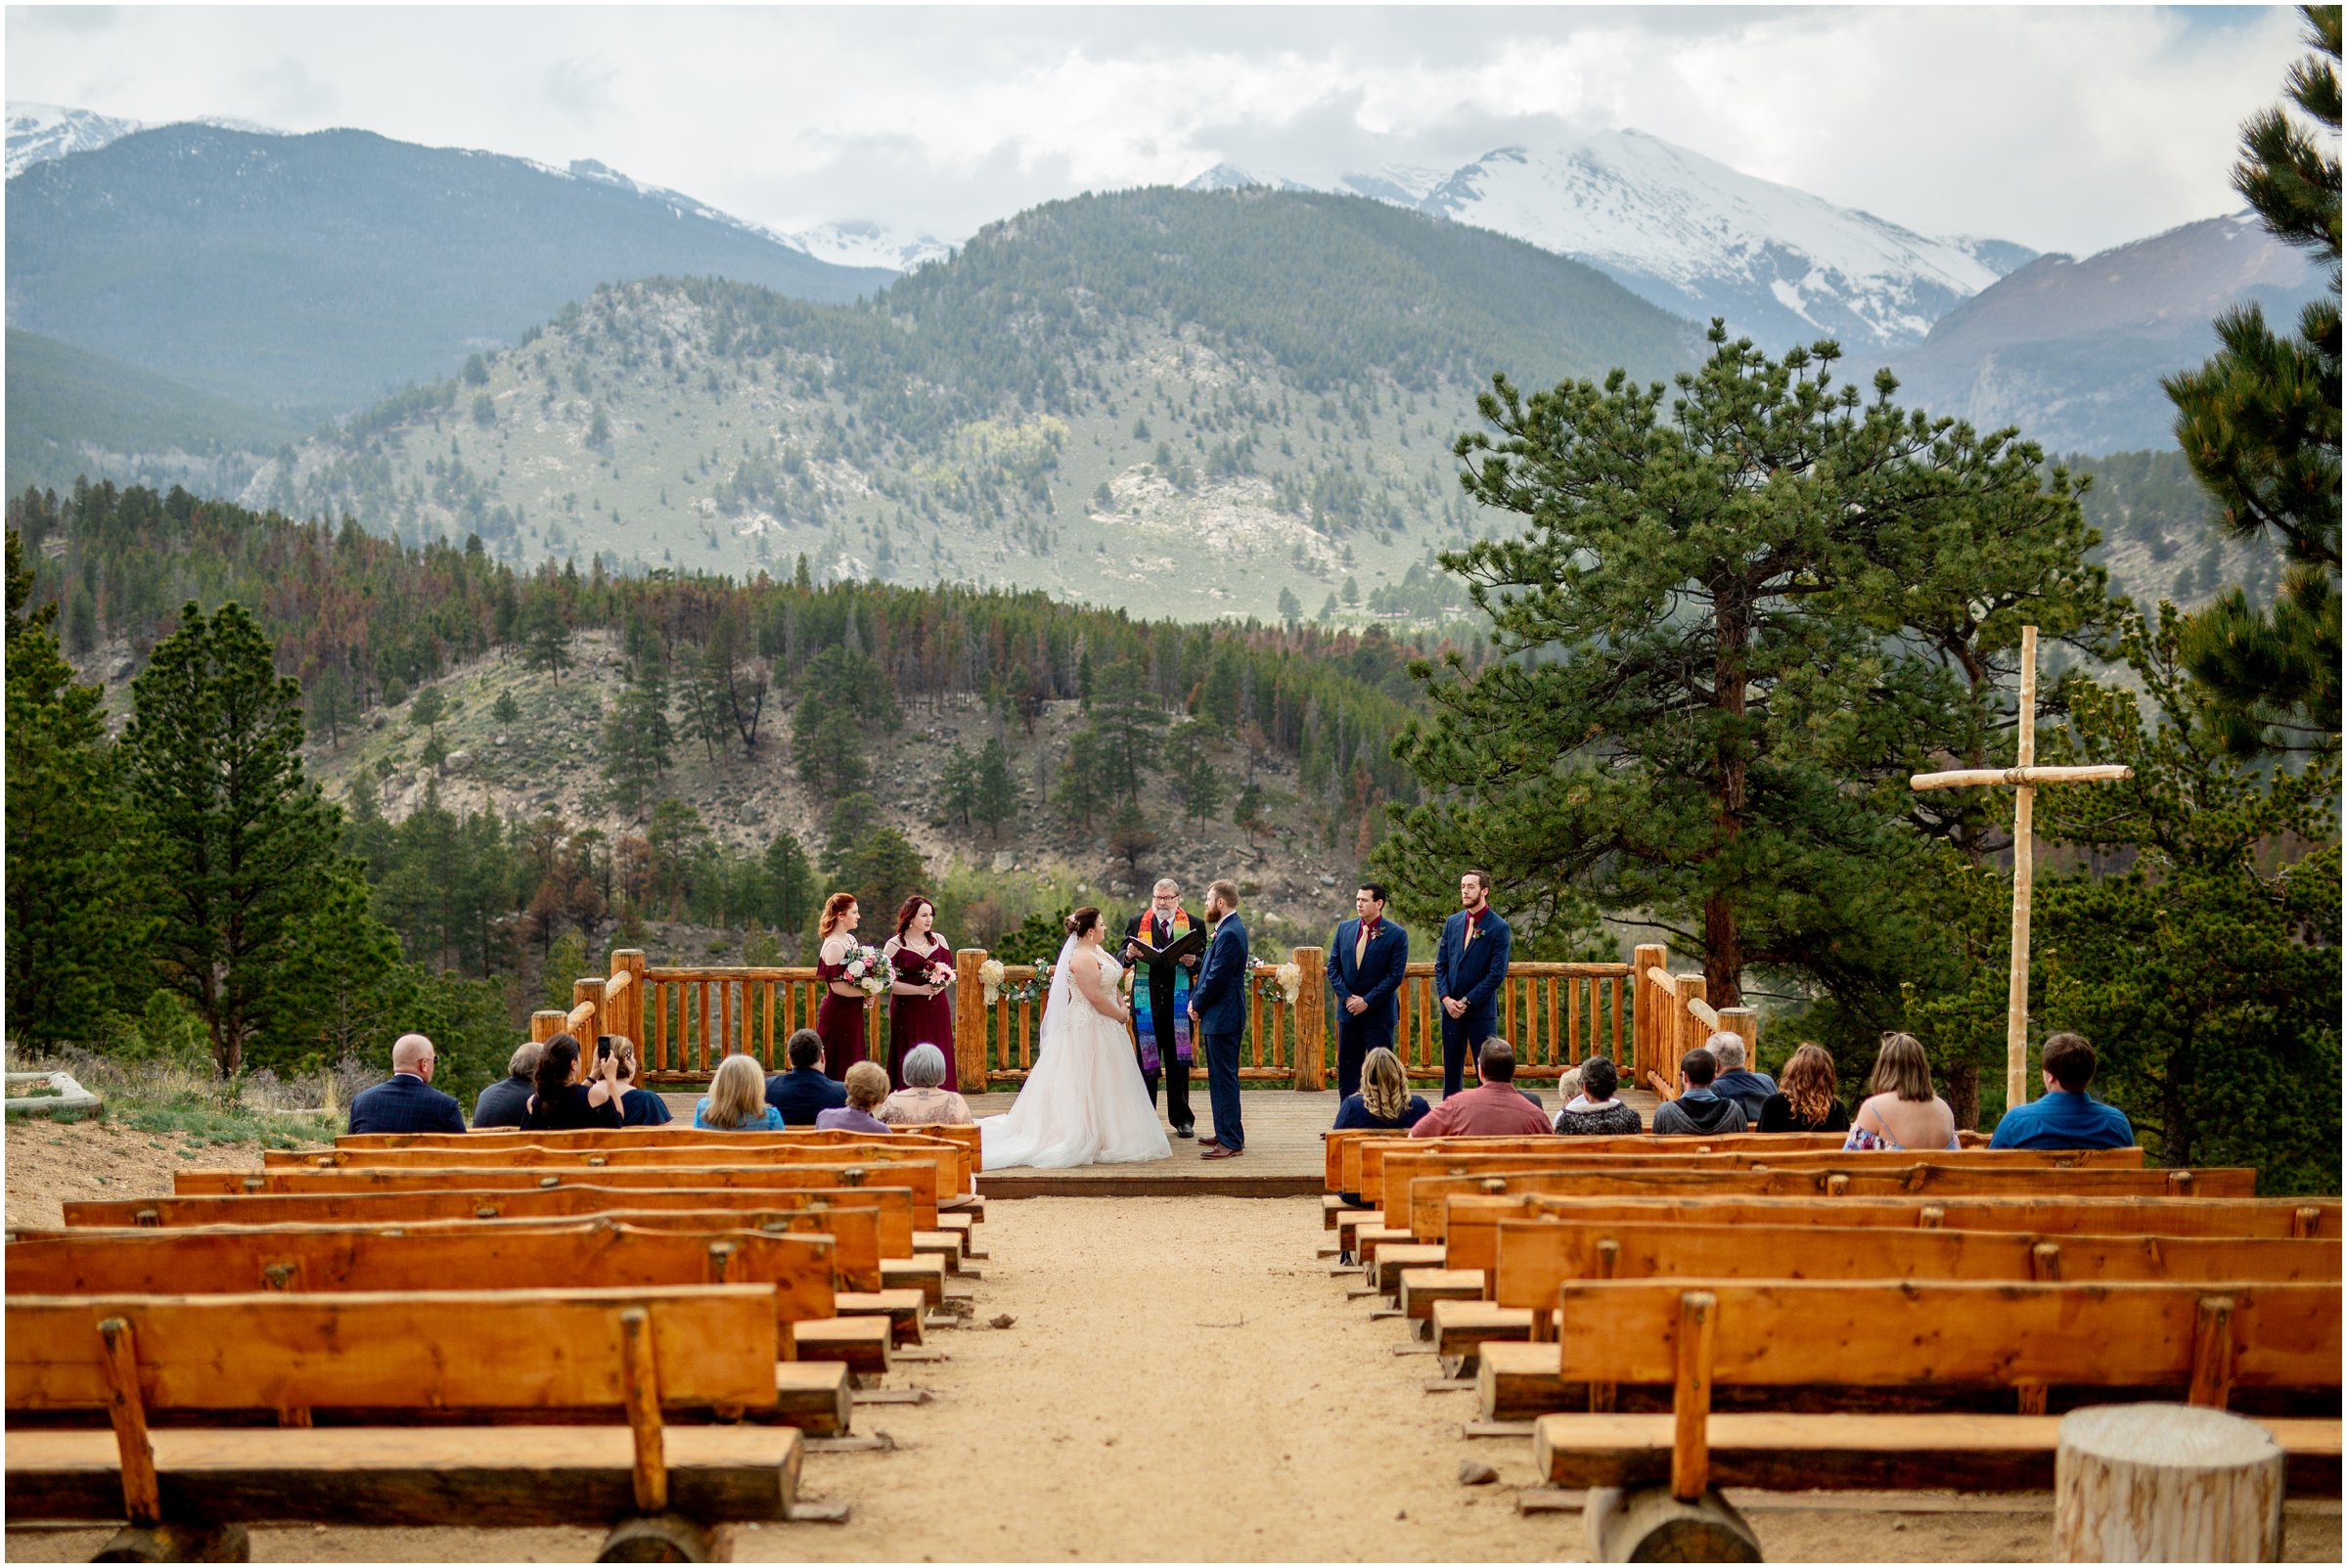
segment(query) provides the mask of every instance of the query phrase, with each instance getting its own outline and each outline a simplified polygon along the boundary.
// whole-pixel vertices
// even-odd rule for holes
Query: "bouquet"
[[[1004,963],[990,957],[979,965],[979,976],[983,989],[984,1005],[990,1008],[1003,999],[1015,1004],[1034,1003],[1048,997],[1054,969],[1053,963],[1047,961],[1035,963],[1032,978],[1018,982],[1009,981]]]
[[[990,1008],[997,1001],[1005,982],[1006,968],[1000,960],[989,958],[979,965],[979,976],[983,989],[983,1001]]]
[[[940,963],[930,964],[924,972],[925,983],[941,988],[951,988],[955,982],[955,972],[952,965]]]
[[[1256,994],[1265,1002],[1294,1006],[1302,990],[1302,973],[1299,965],[1291,961],[1275,965],[1266,962],[1256,961],[1253,966]]]
[[[892,976],[891,967],[879,949],[867,946],[851,948],[843,967],[843,977],[871,997],[879,997],[889,992]]]

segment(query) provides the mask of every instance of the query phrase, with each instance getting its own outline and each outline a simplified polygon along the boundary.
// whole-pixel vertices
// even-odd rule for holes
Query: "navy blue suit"
[[[843,1083],[831,1078],[820,1068],[804,1068],[776,1074],[768,1078],[765,1090],[765,1101],[778,1112],[786,1127],[813,1127],[820,1111],[845,1106],[846,1100]]]
[[[354,1097],[349,1107],[348,1130],[351,1134],[450,1132],[462,1133],[468,1130],[458,1101],[413,1075],[402,1073]]]
[[[1248,939],[1244,924],[1234,911],[1216,926],[1191,992],[1190,1005],[1197,1019],[1197,1043],[1206,1059],[1215,1141],[1235,1150],[1243,1147],[1239,1072],[1241,1050],[1247,1023]]]
[[[1371,1049],[1393,1047],[1398,1019],[1398,997],[1408,963],[1408,934],[1390,920],[1380,920],[1357,967],[1354,957],[1362,921],[1357,918],[1340,922],[1331,940],[1327,967],[1336,1025],[1339,1097],[1359,1092],[1364,1058]],[[1358,996],[1367,1005],[1365,1011],[1355,1015],[1344,1007],[1348,998]]]
[[[1467,940],[1467,918],[1465,910],[1452,915],[1444,925],[1435,960],[1434,990],[1438,1008],[1442,998],[1456,998],[1467,1004],[1466,1013],[1454,1019],[1445,1008],[1440,1013],[1444,1062],[1444,1097],[1460,1093],[1466,1059],[1483,1040],[1497,1033],[1498,997],[1508,969],[1512,938],[1509,924],[1487,906],[1480,918],[1477,933],[1471,944]]]

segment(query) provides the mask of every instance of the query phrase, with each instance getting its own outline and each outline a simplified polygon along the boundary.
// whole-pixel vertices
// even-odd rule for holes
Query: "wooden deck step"
[[[1785,1491],[1951,1489],[1962,1492],[2048,1491],[2053,1488],[2059,1417],[1990,1414],[1714,1413],[1708,1423],[1711,1484]],[[1672,1455],[1673,1414],[1549,1413],[1534,1424],[1535,1471],[1547,1484],[1565,1487],[1630,1487],[1668,1482]],[[2284,1451],[2288,1493],[2337,1498],[2340,1489],[2341,1422],[2332,1418],[2267,1418],[2259,1420]]]
[[[849,1367],[839,1361],[802,1360],[776,1364],[777,1400],[775,1420],[811,1435],[832,1436],[844,1435],[849,1429],[851,1408]]]
[[[1418,1268],[1440,1268],[1444,1262],[1445,1248],[1440,1244],[1406,1243],[1380,1246],[1375,1256],[1366,1260],[1364,1266],[1365,1276],[1372,1286],[1390,1297],[1398,1294],[1403,1270]]]
[[[1478,1356],[1478,1346],[1484,1341],[1528,1342],[1532,1334],[1532,1309],[1504,1307],[1479,1299],[1437,1299],[1430,1303],[1429,1319],[1438,1355],[1446,1359]]]
[[[839,1317],[802,1322],[792,1326],[800,1360],[843,1363],[857,1375],[876,1375],[886,1371],[890,1366],[891,1324],[885,1317]]]
[[[1403,1269],[1400,1277],[1400,1303],[1405,1319],[1423,1322],[1431,1317],[1431,1308],[1437,1302],[1480,1301],[1484,1285],[1484,1277],[1480,1271],[1422,1267]]]
[[[841,1318],[880,1316],[888,1319],[896,1345],[918,1345],[924,1342],[923,1324],[926,1307],[925,1297],[918,1287],[909,1287],[872,1292],[840,1292],[835,1295],[835,1313]]]
[[[1567,1384],[1560,1374],[1560,1352],[1556,1344],[1500,1342],[1481,1355],[1477,1374],[1477,1395],[1481,1418],[1488,1420],[1523,1420],[1550,1413],[1572,1411],[1577,1403],[1586,1411],[1586,1384]]]
[[[919,1288],[929,1306],[937,1306],[944,1299],[944,1283],[947,1274],[947,1260],[941,1253],[906,1259],[882,1259],[880,1268],[882,1289]]]
[[[194,1523],[258,1520],[422,1527],[484,1521],[503,1526],[599,1526],[634,1514],[632,1433],[626,1425],[470,1427],[153,1428],[150,1433],[164,1517]],[[700,1521],[787,1519],[795,1495],[803,1448],[797,1429],[742,1424],[666,1427],[662,1437],[672,1510]],[[120,1519],[123,1505],[116,1440],[111,1428],[92,1430],[11,1430],[6,1444],[8,1521]]]

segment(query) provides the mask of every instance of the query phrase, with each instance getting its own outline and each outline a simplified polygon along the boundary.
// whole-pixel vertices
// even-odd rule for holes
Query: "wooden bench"
[[[1556,1336],[1554,1308],[1562,1284],[1580,1280],[1680,1277],[1735,1278],[2222,1282],[2230,1280],[2337,1283],[2342,1270],[2337,1241],[1833,1228],[1828,1226],[1681,1226],[1655,1222],[1502,1221],[1489,1299],[1430,1304],[1431,1334],[1443,1356],[1474,1361],[1483,1416],[1496,1421],[1567,1409],[1587,1398],[1538,1347]],[[2043,1413],[2044,1389],[2022,1389],[2022,1412]]]
[[[2113,1197],[2150,1199],[2201,1194],[2247,1197],[2254,1191],[2253,1170],[2140,1170],[2011,1168],[1979,1169],[1932,1163],[1931,1159],[1899,1154],[1894,1161],[1842,1162],[1806,1169],[1549,1169],[1465,1176],[1423,1176],[1410,1182],[1406,1199],[1388,1210],[1388,1224],[1406,1225],[1421,1241],[1441,1241],[1447,1233],[1448,1202],[1454,1195],[1540,1192],[1562,1198],[1623,1198],[1641,1196],[1799,1197],[1836,1201],[1909,1195]]]
[[[1331,1193],[1361,1193],[1377,1189],[1383,1156],[1393,1151],[1535,1152],[1559,1146],[1555,1135],[1457,1136],[1418,1139],[1388,1130],[1333,1130],[1324,1134],[1324,1189]],[[1786,1152],[1840,1150],[1845,1134],[1743,1134],[1709,1137],[1642,1134],[1601,1138],[1575,1138],[1564,1142],[1575,1150],[1592,1154],[1642,1153],[1685,1154],[1748,1149]]]
[[[779,1235],[740,1230],[709,1232],[642,1229],[600,1220],[548,1226],[349,1228],[69,1231],[12,1240],[0,1255],[11,1293],[39,1295],[240,1294],[257,1290],[347,1292],[499,1288],[512,1281],[564,1289],[723,1283],[764,1284],[773,1287],[780,1360],[777,1399],[781,1419],[830,1432],[845,1429],[849,1373],[871,1377],[886,1372],[893,1329],[908,1304],[888,1297],[837,1293],[834,1287],[831,1237]],[[918,1293],[910,1305],[918,1333]]]
[[[834,1235],[835,1279],[841,1288],[870,1291],[931,1278],[941,1293],[944,1271],[941,1261],[913,1259],[913,1210],[910,1191],[900,1188],[815,1188],[790,1191],[742,1191],[676,1188],[620,1190],[582,1186],[543,1190],[446,1190],[77,1200],[63,1204],[67,1228],[171,1228],[225,1225],[496,1224],[611,1215],[643,1227],[694,1229],[750,1228],[823,1232]]]
[[[705,1167],[607,1168],[571,1173],[497,1167],[368,1168],[345,1169],[183,1170],[175,1173],[174,1192],[181,1196],[433,1190],[549,1190],[571,1185],[629,1190],[669,1188],[731,1189],[749,1192],[819,1188],[899,1187],[911,1191],[916,1230],[936,1230],[936,1173],[933,1165],[795,1164],[762,1167]]]
[[[111,1413],[113,1431],[9,1431],[5,1481],[9,1522],[128,1518],[114,1549],[145,1560],[243,1553],[222,1535],[250,1523],[304,1522],[375,1526],[564,1526],[618,1520],[604,1556],[641,1556],[649,1545],[688,1561],[714,1558],[711,1526],[790,1517],[802,1451],[796,1430],[763,1424],[669,1427],[665,1407],[755,1408],[770,1400],[779,1347],[771,1287],[723,1285],[653,1289],[187,1296],[10,1297],[5,1305],[8,1411]],[[303,1423],[315,1410],[455,1414],[493,1405],[565,1419],[602,1417],[608,1424],[340,1428],[288,1424],[276,1429],[222,1424],[257,1411]],[[150,1427],[156,1417],[202,1421],[194,1427]]]
[[[339,1169],[450,1169],[479,1167],[573,1170],[670,1168],[679,1166],[773,1168],[797,1164],[834,1165],[852,1162],[884,1172],[903,1166],[924,1165],[935,1169],[937,1192],[948,1197],[971,1186],[968,1156],[957,1144],[933,1140],[906,1140],[896,1143],[764,1144],[755,1147],[715,1141],[705,1132],[696,1136],[671,1135],[602,1147],[562,1147],[484,1135],[477,1141],[433,1147],[383,1149],[338,1147],[325,1150],[272,1150],[263,1152],[264,1170]]]
[[[2335,1283],[2025,1283],[1667,1279],[1572,1282],[1560,1287],[1559,1371],[1573,1382],[1669,1383],[1674,1393],[1670,1414],[1577,1413],[1544,1415],[1535,1426],[1536,1470],[1552,1484],[1621,1490],[1667,1485],[1672,1500],[1693,1505],[1712,1488],[2044,1490],[2053,1487],[2056,1421],[2043,1415],[1713,1415],[1714,1389],[1788,1390],[1805,1386],[1946,1389],[2065,1386],[2133,1391],[2184,1389],[2190,1403],[2223,1409],[2238,1389],[2314,1391],[2334,1405],[2340,1384],[2340,1287]],[[2333,1417],[2272,1423],[2289,1457],[2291,1490],[2338,1495],[2340,1423]],[[1605,1541],[1620,1498],[1592,1497],[1592,1540]]]

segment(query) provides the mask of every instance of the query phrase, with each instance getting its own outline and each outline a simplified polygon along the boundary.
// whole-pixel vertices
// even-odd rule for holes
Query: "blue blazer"
[[[765,1091],[766,1102],[777,1111],[786,1127],[812,1127],[820,1111],[845,1105],[845,1091],[842,1083],[831,1079],[819,1069],[806,1068],[778,1073],[768,1078]]]
[[[348,1131],[353,1134],[372,1133],[466,1132],[466,1125],[458,1100],[412,1075],[398,1074],[353,1098],[349,1109]]]
[[[1408,934],[1390,919],[1382,920],[1356,969],[1354,956],[1361,920],[1357,918],[1340,922],[1331,940],[1327,974],[1335,1006],[1334,1018],[1340,1028],[1351,1026],[1369,1030],[1371,1045],[1390,1045],[1398,1017],[1398,992],[1404,980],[1408,959]],[[1356,995],[1367,1004],[1367,1010],[1357,1016],[1344,1009],[1345,1000]]]
[[[1481,918],[1478,935],[1471,945],[1466,941],[1467,912],[1454,913],[1445,923],[1438,946],[1434,977],[1436,1001],[1449,996],[1467,1002],[1468,1017],[1490,1016],[1495,1010],[1499,988],[1508,970],[1512,937],[1507,922],[1488,907]]]
[[[1191,1008],[1196,1012],[1200,1033],[1222,1036],[1243,1035],[1247,1021],[1248,937],[1242,921],[1234,911],[1216,927],[1190,994]]]

